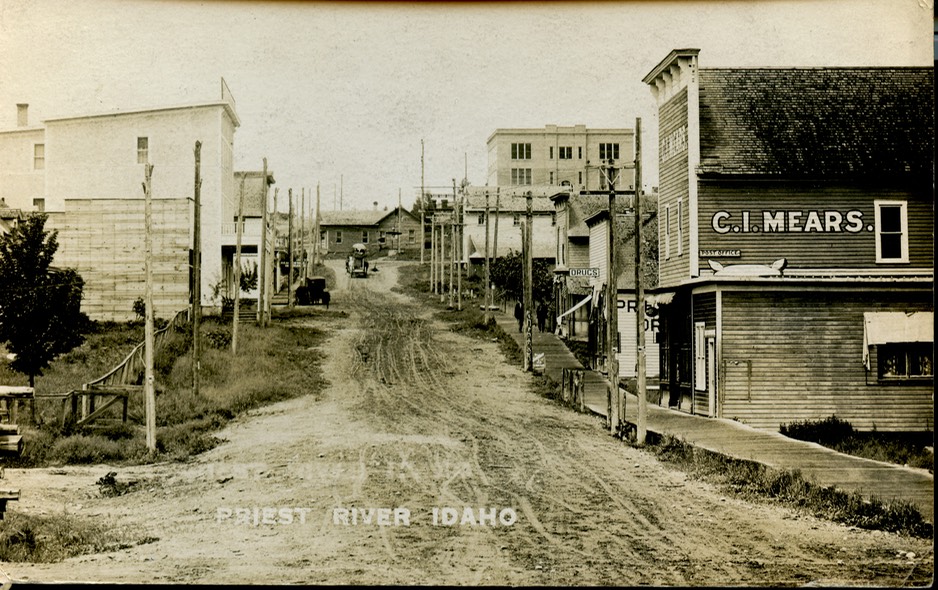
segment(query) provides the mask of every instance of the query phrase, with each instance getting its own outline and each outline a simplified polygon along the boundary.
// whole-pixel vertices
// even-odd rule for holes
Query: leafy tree
[[[88,327],[88,318],[80,309],[84,281],[74,269],[55,269],[50,266],[58,245],[56,232],[49,233],[44,230],[46,215],[32,215],[4,235],[0,236],[0,342],[7,342],[7,348],[17,356],[10,366],[13,370],[29,375],[29,385],[34,387],[36,375],[40,375],[53,359],[81,344],[84,340],[83,331]]]
[[[523,298],[523,260],[521,252],[511,250],[506,256],[493,259],[490,265],[490,277],[493,284],[504,292],[509,297],[520,300]],[[550,301],[552,292],[553,278],[550,265],[544,260],[535,258],[533,262],[532,274],[533,280],[533,301]]]

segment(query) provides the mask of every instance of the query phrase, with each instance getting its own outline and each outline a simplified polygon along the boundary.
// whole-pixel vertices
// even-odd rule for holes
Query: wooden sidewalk
[[[777,432],[756,429],[732,420],[701,417],[649,403],[647,407],[647,431],[662,435],[672,435],[694,446],[731,457],[760,463],[776,469],[797,470],[810,482],[846,491],[857,491],[867,498],[875,497],[881,500],[904,500],[914,503],[926,520],[934,523],[934,488],[933,475],[924,470],[911,468],[845,455],[816,444],[788,438]],[[559,383],[563,369],[585,369],[555,334],[534,331],[534,353],[545,353],[547,376]],[[593,413],[606,417],[608,380],[602,375],[586,368],[584,376],[584,405]],[[523,339],[515,319],[507,314],[495,311],[494,316],[499,326],[523,348]],[[626,421],[634,425],[637,419],[637,396],[626,393]]]

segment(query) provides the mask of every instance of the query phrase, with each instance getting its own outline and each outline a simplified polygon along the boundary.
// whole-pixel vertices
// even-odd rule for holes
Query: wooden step
[[[17,434],[18,435],[0,435],[0,452],[6,453],[19,454],[22,452],[23,445],[22,436]]]

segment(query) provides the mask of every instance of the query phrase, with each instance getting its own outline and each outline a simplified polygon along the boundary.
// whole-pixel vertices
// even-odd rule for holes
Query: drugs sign
[[[599,268],[571,268],[569,271],[569,277],[582,277],[599,278]]]

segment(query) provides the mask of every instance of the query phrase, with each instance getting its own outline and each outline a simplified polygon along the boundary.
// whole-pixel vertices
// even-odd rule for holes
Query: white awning
[[[645,294],[645,302],[650,305],[656,306],[667,305],[671,303],[675,295],[675,292],[663,292],[661,293]]]
[[[863,358],[865,366],[869,369],[869,346],[893,343],[911,343],[916,342],[929,343],[934,342],[934,312],[864,312],[864,341]]]
[[[587,303],[592,299],[592,295],[586,295],[582,300],[559,316],[557,318],[558,325],[564,317],[574,312],[578,309],[583,306]]]

